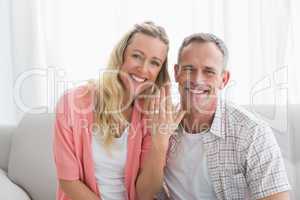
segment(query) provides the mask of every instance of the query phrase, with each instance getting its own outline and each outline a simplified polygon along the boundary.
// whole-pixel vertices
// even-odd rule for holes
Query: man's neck
[[[181,123],[186,132],[191,133],[199,133],[210,128],[212,124],[216,110],[217,105],[215,103],[210,109],[205,111],[206,112],[199,112],[195,110],[197,109],[191,109],[192,111],[186,114]]]

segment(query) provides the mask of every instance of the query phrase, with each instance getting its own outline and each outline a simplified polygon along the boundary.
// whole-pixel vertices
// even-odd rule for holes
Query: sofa
[[[53,124],[55,115],[53,113],[49,114],[25,114],[23,118],[20,122],[17,127],[9,126],[0,126],[0,199],[11,200],[54,200],[57,183],[55,172],[55,167],[52,154]],[[288,176],[293,189],[290,194],[292,200],[300,199],[300,191],[296,189],[300,182],[300,146],[300,123],[296,120],[300,118],[300,105],[277,106],[267,105],[262,105],[258,106],[244,106],[249,110],[269,123],[273,130],[281,149],[288,173]]]

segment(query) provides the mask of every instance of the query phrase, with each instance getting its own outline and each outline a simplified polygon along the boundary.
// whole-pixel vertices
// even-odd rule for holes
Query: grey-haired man
[[[270,127],[262,121],[241,108],[220,98],[220,92],[227,85],[230,75],[226,68],[228,57],[228,51],[223,41],[212,34],[200,33],[189,36],[183,41],[178,54],[178,62],[175,66],[175,79],[179,86],[179,91],[181,99],[181,105],[187,112],[175,134],[170,137],[169,148],[166,165],[164,169],[164,181],[168,189],[170,199],[183,200],[242,199],[278,199],[282,200],[289,199],[288,192],[290,188],[280,150]]]

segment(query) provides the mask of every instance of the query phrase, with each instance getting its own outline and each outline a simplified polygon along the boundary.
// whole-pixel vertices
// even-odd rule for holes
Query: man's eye
[[[213,71],[205,71],[210,74],[215,74],[215,72]]]
[[[192,71],[192,68],[185,68],[182,70],[187,71]]]

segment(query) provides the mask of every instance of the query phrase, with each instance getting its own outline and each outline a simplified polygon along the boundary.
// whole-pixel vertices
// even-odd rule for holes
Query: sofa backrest
[[[33,200],[55,200],[56,183],[55,167],[52,154],[52,148],[53,128],[54,114],[26,114],[18,126],[14,131],[12,135],[11,149],[8,167],[8,175],[10,179],[21,187],[30,195]]]

